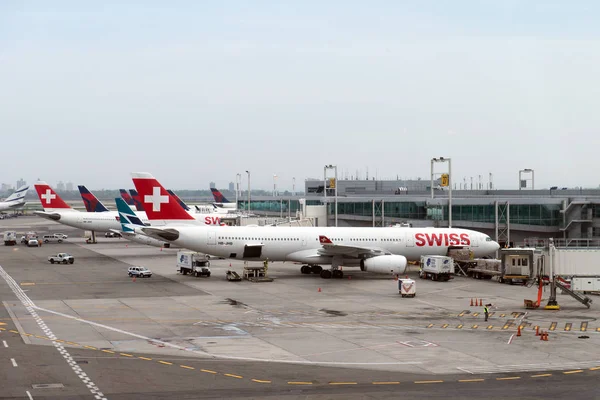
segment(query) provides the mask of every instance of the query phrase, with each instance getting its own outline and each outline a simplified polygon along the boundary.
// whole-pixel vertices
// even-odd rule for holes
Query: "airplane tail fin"
[[[29,185],[25,185],[20,187],[13,193],[7,198],[6,197],[5,202],[13,202],[16,204],[23,202],[26,194],[29,188]]]
[[[107,207],[104,206],[100,200],[83,185],[79,185],[78,188],[86,208],[86,212],[104,212],[109,211]]]
[[[140,199],[140,197],[138,193],[135,189],[130,189],[129,191],[133,200],[135,206],[138,212],[139,211],[145,211],[145,209]]]
[[[186,211],[190,211],[190,207],[185,204],[172,190],[167,190],[168,193],[175,198],[178,202]]]
[[[228,203],[231,202],[227,199],[225,197],[219,190],[215,188],[211,188],[211,191],[215,200],[215,202],[220,203]]]
[[[149,220],[194,220],[194,217],[189,214],[177,201],[174,197],[169,194],[166,190],[151,174],[143,172],[132,173],[132,178],[141,200]]]
[[[37,193],[41,203],[45,211],[62,211],[73,210],[46,182],[40,181],[34,184]]]
[[[119,189],[121,197],[125,201],[127,205],[131,206],[135,206],[134,201],[130,194],[124,189]]]
[[[124,232],[129,232],[134,233],[136,227],[144,227],[145,225],[137,215],[133,211],[125,201],[121,198],[116,198],[115,201],[116,203],[122,230]]]

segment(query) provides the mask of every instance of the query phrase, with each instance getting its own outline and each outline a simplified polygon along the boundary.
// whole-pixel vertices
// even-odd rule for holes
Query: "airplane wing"
[[[179,232],[177,229],[171,228],[146,227],[141,227],[143,228],[138,228],[145,234],[156,239],[161,240],[174,241],[179,238]]]
[[[55,221],[59,221],[61,217],[62,216],[58,213],[50,212],[38,211],[34,211],[34,215],[35,214],[43,218]]]
[[[358,258],[371,257],[382,255],[389,255],[393,253],[383,249],[375,247],[358,246],[342,245],[334,244],[330,239],[323,235],[319,235],[319,241],[323,247],[317,251],[320,256],[333,256],[340,255]]]

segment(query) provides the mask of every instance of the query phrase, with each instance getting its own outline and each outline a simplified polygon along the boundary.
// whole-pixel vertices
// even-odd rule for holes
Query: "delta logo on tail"
[[[42,205],[45,210],[54,209],[71,209],[71,207],[60,198],[60,196],[45,182],[41,181],[35,183],[34,186],[39,198]]]
[[[147,215],[150,220],[196,220],[182,208],[174,197],[170,195],[160,183],[151,175],[147,173],[132,173],[133,181],[141,200]]]
[[[122,199],[126,202],[127,205],[131,206],[135,205],[134,202],[133,198],[130,195],[125,189],[119,189],[120,194]]]
[[[109,211],[85,186],[79,184],[78,188],[80,192],[82,198],[87,212],[104,212]]]
[[[229,203],[229,202],[219,190],[215,188],[211,188],[211,191],[214,197],[215,201],[215,202],[220,203]]]
[[[130,191],[131,197],[137,210],[142,212],[145,211],[144,205],[143,204],[137,191],[133,189],[130,189]]]
[[[419,247],[427,246],[431,247],[436,246],[468,246],[472,244],[468,233],[438,233],[440,234],[432,233],[417,233],[414,235],[415,239],[415,245]]]

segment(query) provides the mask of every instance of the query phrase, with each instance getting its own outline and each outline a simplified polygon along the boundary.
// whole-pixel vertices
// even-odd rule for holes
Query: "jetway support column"
[[[560,309],[560,308],[557,302],[556,289],[556,283],[554,273],[554,252],[555,248],[551,237],[549,240],[549,251],[550,277],[549,275],[550,283],[550,296],[547,304],[545,307],[546,310],[556,310]],[[541,275],[538,279],[542,279]]]

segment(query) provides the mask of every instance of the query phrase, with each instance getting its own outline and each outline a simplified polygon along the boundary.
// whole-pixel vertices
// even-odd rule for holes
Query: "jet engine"
[[[361,270],[381,274],[392,274],[396,275],[403,274],[407,265],[407,261],[406,257],[399,255],[382,255],[362,260],[361,263]]]

